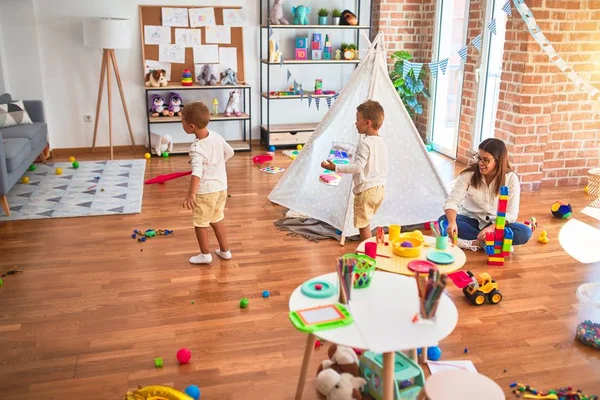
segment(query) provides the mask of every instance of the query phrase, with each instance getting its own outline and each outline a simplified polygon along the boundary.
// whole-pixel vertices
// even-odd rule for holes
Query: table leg
[[[417,354],[417,350],[415,349],[411,349],[410,352],[410,356],[413,361],[418,362]]]
[[[395,356],[394,352],[383,353],[383,400],[394,400],[394,374]]]
[[[421,348],[421,354],[419,358],[419,362],[422,364],[426,364],[428,360],[427,352],[427,348],[425,347],[423,348]]]
[[[301,400],[306,379],[308,367],[310,363],[311,358],[316,340],[316,336],[310,333],[307,338],[306,346],[303,359],[300,375],[298,382],[295,400]]]

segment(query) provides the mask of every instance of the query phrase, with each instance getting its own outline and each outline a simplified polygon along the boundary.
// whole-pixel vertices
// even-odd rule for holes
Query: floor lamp
[[[92,151],[95,152],[97,133],[104,82],[106,77],[108,108],[108,125],[111,160],[113,160],[112,125],[112,93],[110,71],[110,65],[112,64],[120,94],[124,112],[126,119],[133,150],[135,150],[135,143],[121,80],[114,49],[127,49],[131,47],[131,20],[122,18],[84,18],[84,45],[87,47],[93,47],[103,49],[101,69],[95,120]]]

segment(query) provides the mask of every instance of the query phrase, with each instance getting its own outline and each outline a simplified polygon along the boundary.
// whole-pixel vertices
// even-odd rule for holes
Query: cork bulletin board
[[[159,49],[167,47],[160,45],[168,43],[175,46],[178,35],[183,30],[198,30],[192,34],[197,35],[199,30],[200,42],[200,47],[204,46],[212,50],[218,45],[219,62],[215,62],[212,57],[200,58],[208,61],[195,64],[195,47],[184,47],[185,58],[180,58],[175,62],[170,62],[170,75],[169,84],[180,84],[184,68],[190,70],[195,82],[201,66],[208,63],[216,65],[216,73],[226,67],[236,71],[239,83],[245,83],[244,61],[243,27],[232,25],[234,18],[232,10],[239,10],[241,16],[241,7],[232,6],[216,7],[205,7],[142,5],[139,8],[142,49],[142,65],[145,76],[148,62],[160,62]],[[191,26],[190,17],[195,13],[209,11],[214,9],[214,25],[208,26]],[[182,14],[186,14],[185,18],[180,15],[171,19],[178,26],[163,26],[163,12],[177,10]],[[147,44],[146,33],[150,28],[163,35],[161,44]],[[207,37],[207,28],[212,32],[219,31],[228,33],[215,42],[214,38],[209,44]],[[224,12],[228,17],[228,24],[224,24]],[[170,39],[165,35],[170,29]],[[178,56],[183,56],[183,51],[179,50]],[[231,57],[223,58],[223,54],[227,54]],[[232,58],[233,48],[236,54]],[[237,65],[230,65],[236,61]],[[188,24],[184,26],[186,19]]]

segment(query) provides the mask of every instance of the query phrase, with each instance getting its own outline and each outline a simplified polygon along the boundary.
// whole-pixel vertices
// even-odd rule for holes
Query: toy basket
[[[600,168],[595,168],[588,171],[589,178],[588,179],[588,195],[590,199],[590,206],[600,208]]]
[[[354,280],[353,289],[359,289],[368,288],[372,280],[376,265],[376,260],[368,256],[360,254],[349,254],[344,256],[344,258],[351,258],[356,260],[356,264],[354,268]]]
[[[579,300],[579,324],[576,329],[576,337],[580,342],[597,350],[600,350],[600,283],[588,283],[580,286],[577,291],[577,296]]]

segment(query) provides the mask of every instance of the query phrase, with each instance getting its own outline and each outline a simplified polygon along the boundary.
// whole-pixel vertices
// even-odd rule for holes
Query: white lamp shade
[[[131,47],[131,20],[123,18],[95,18],[84,18],[84,45],[88,47],[92,47],[104,49],[126,49]]]

